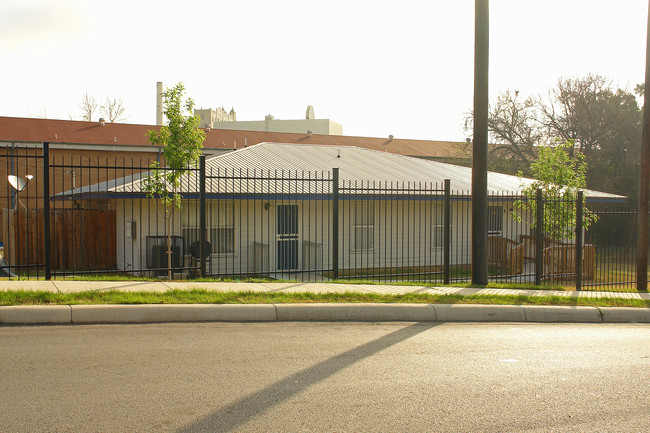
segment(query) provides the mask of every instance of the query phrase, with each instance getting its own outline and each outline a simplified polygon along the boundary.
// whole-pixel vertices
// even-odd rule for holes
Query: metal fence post
[[[199,232],[199,243],[200,277],[204,279],[206,272],[205,256],[206,254],[205,248],[206,244],[206,178],[205,155],[201,155],[199,163],[200,200]]]
[[[333,168],[332,191],[333,191],[332,198],[332,270],[334,279],[338,279],[339,265],[339,202],[339,168]]]
[[[536,192],[536,219],[535,242],[535,285],[541,285],[543,273],[543,261],[544,239],[544,230],[543,226],[544,222],[544,202],[541,188],[538,188]]]
[[[450,284],[450,254],[451,250],[450,246],[451,240],[450,222],[451,218],[450,211],[450,179],[444,179],[444,205],[443,209],[444,213],[444,233],[443,237],[444,245],[444,284]]]
[[[576,248],[575,257],[576,287],[577,292],[581,290],[582,280],[582,268],[583,232],[583,191],[578,191],[576,206]]]
[[[50,169],[49,162],[49,142],[43,142],[43,180],[44,224],[44,247],[45,269],[45,280],[51,280],[51,245],[50,222],[50,207],[49,196],[50,192],[49,179],[49,173]]]

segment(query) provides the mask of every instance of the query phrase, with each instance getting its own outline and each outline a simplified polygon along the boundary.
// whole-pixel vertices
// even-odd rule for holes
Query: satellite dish
[[[8,175],[8,181],[13,188],[17,191],[16,197],[26,210],[25,206],[18,198],[18,194],[24,189],[26,185],[33,177],[33,175],[26,175],[26,180],[14,175]],[[14,208],[15,210],[15,203]]]
[[[22,191],[27,183],[22,179],[14,175],[8,175],[8,180],[11,186],[18,191]]]
[[[27,180],[26,181],[19,177],[14,175],[8,175],[8,180],[11,186],[19,192],[23,190],[28,182],[33,178],[33,175],[28,175],[26,176]]]

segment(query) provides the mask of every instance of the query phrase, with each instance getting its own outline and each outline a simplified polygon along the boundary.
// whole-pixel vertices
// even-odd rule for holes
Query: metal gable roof
[[[227,154],[214,156],[206,161],[206,171],[242,169],[318,172],[329,172],[335,167],[339,168],[340,178],[345,181],[374,182],[393,182],[414,183],[423,182],[442,185],[444,179],[450,179],[452,191],[471,192],[471,168],[441,162],[350,146],[323,146],[307,144],[261,143],[256,145]],[[494,172],[488,172],[488,194],[510,194],[519,192],[523,186],[531,184],[535,180]],[[585,189],[585,196],[622,199],[623,196]]]
[[[471,168],[418,158],[350,146],[340,146],[265,142],[232,152],[211,157],[206,160],[206,194],[270,194],[275,192],[305,194],[327,194],[331,192],[331,182],[316,179],[331,179],[332,168],[338,168],[342,185],[371,186],[373,182],[383,185],[408,185],[427,184],[429,189],[441,188],[445,179],[450,179],[452,191],[469,194],[471,190]],[[138,175],[77,189],[76,193],[104,192],[109,193],[142,193],[142,179],[146,175]],[[534,180],[489,171],[488,176],[488,194],[515,194]],[[199,192],[198,171],[192,171],[182,176],[180,193],[195,194]],[[622,200],[624,196],[589,190],[585,190],[586,197]],[[281,179],[285,177],[314,179],[301,184]]]

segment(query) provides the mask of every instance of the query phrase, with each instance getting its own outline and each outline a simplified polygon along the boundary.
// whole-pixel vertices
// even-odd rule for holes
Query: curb
[[[434,304],[433,306],[436,312],[437,321],[462,322],[527,322],[524,307],[516,305],[483,305],[461,304]]]
[[[278,321],[360,321],[364,322],[385,321],[406,321],[427,322],[436,321],[436,311],[433,305],[423,304],[388,304],[370,303],[348,304],[301,304],[276,304]]]
[[[650,323],[650,309],[646,308],[613,307],[600,307],[603,322],[610,323],[632,322],[643,323]]]
[[[71,305],[71,313],[70,322],[74,324],[109,323],[144,323],[167,322],[219,322],[276,321],[276,309],[274,305],[254,304],[235,305],[227,304],[146,304],[144,305]]]
[[[59,306],[6,306],[0,307],[0,324],[71,324],[71,307],[67,305]]]
[[[98,324],[182,322],[259,322],[282,321],[338,321],[383,322],[397,321],[414,322],[523,322],[548,323],[650,323],[650,309],[645,308],[544,306],[444,304],[318,304],[191,304],[101,305],[23,306],[0,306],[0,324],[22,325],[27,324]]]
[[[604,321],[600,309],[596,307],[580,306],[524,306],[526,317],[526,321],[533,322],[568,323],[599,323]],[[621,320],[624,322],[628,322],[632,320]],[[619,317],[625,318],[624,314]]]

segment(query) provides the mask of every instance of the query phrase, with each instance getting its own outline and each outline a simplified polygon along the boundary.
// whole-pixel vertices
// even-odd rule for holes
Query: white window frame
[[[210,255],[234,255],[236,251],[235,232],[235,221],[234,202],[230,201],[216,200],[208,200],[206,203],[206,239],[210,242],[212,251]],[[186,243],[185,247],[186,251],[193,240],[198,240],[199,236],[199,214],[200,204],[197,200],[196,202],[190,202],[186,209],[182,210],[181,232]],[[219,248],[219,231],[228,233],[231,244],[225,248]]]
[[[488,211],[487,214],[488,219],[487,224],[488,224],[487,231],[489,236],[503,236],[503,205],[499,204],[500,205],[489,205],[487,208]],[[491,212],[495,212],[494,214]]]
[[[431,210],[431,232],[430,236],[431,248],[433,250],[444,250],[444,207],[443,203],[433,203]]]
[[[353,201],[351,205],[352,209],[351,215],[352,221],[352,230],[351,243],[352,251],[358,252],[373,251],[375,244],[375,205],[374,201]],[[365,233],[361,236],[358,236],[358,232]],[[365,241],[365,245],[360,245]]]

